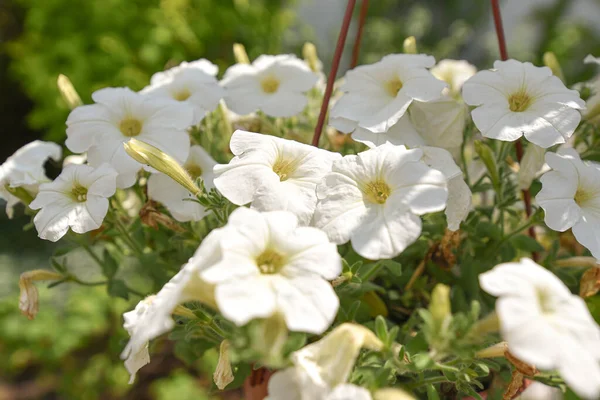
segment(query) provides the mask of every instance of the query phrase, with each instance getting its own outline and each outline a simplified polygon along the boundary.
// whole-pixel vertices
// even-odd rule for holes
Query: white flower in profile
[[[429,166],[441,172],[445,176],[447,181],[448,195],[445,211],[449,231],[457,231],[460,227],[460,223],[466,219],[471,209],[472,203],[472,193],[468,185],[464,180],[462,171],[458,166],[450,153],[445,149],[434,147],[424,146],[420,148],[423,152],[423,156],[422,160]]]
[[[382,133],[387,131],[399,121],[414,100],[426,102],[434,100],[440,97],[446,84],[433,76],[427,69],[434,65],[435,60],[432,56],[407,54],[393,54],[384,57],[381,61],[373,64],[356,67],[348,72],[345,77],[345,81],[339,89],[345,93],[334,105],[330,112],[329,124],[345,133],[349,133],[358,128],[363,128],[375,133]]]
[[[115,194],[117,173],[109,164],[103,164],[97,168],[86,165],[67,165],[59,176],[52,182],[40,185],[38,194],[30,204],[30,208],[34,210],[40,209],[33,220],[40,238],[55,242],[65,235],[70,227],[73,232],[81,234],[93,230],[98,229],[107,213],[109,204],[108,198]]]
[[[0,199],[6,200],[6,213],[10,219],[13,215],[13,207],[21,201],[7,190],[7,186],[10,188],[21,188],[26,191],[28,195],[34,197],[37,193],[39,185],[42,183],[51,181],[46,177],[44,165],[49,158],[59,162],[62,154],[62,150],[60,146],[54,143],[36,140],[22,147],[9,157],[6,160],[0,167]]]
[[[517,182],[520,190],[529,189],[533,180],[546,171],[548,167],[545,163],[545,158],[546,150],[530,142],[525,151],[522,159],[519,164],[519,168],[517,176]]]
[[[344,323],[337,327],[323,338],[293,353],[291,357],[293,366],[276,373],[270,378],[268,388],[269,400],[285,400],[289,399],[300,400],[331,400],[354,399],[367,400],[372,398],[366,389],[346,383],[349,378],[361,349],[365,348],[374,351],[380,351],[384,344],[369,330],[363,326],[351,323]]]
[[[350,240],[355,251],[360,255],[369,259],[394,258],[421,235],[421,222],[420,215],[444,209],[448,195],[446,177],[439,171],[431,168],[422,161],[423,153],[421,149],[407,149],[403,146],[394,146],[388,143],[373,149],[354,155],[347,156],[333,163],[332,170],[317,187],[318,202],[313,219],[313,224],[326,232],[332,242],[342,244]]]
[[[206,59],[202,59],[192,62],[183,62],[177,66],[164,71],[155,73],[151,78],[150,85],[143,89],[140,93],[142,94],[176,100],[189,105],[194,109],[194,118],[191,124],[195,125],[199,123],[207,113],[215,110],[225,93],[215,77],[218,71],[218,67]]]
[[[507,341],[510,352],[525,363],[531,364],[542,370],[557,370],[568,385],[582,398],[597,399],[600,394],[600,329],[592,317],[584,301],[579,297],[572,294],[562,281],[549,271],[526,257],[519,262],[501,264],[479,276],[481,287],[487,292],[499,298],[496,303],[496,311],[499,317],[502,336]]]
[[[570,228],[578,242],[590,250],[595,258],[600,259],[600,165],[588,163],[581,160],[578,153],[573,149],[564,149],[557,153],[546,152],[546,163],[553,169],[540,177],[542,188],[536,197],[536,201],[545,210],[545,223],[551,229],[562,232]]]
[[[444,93],[454,98],[460,97],[460,93],[463,85],[467,80],[477,73],[477,70],[475,66],[464,60],[445,59],[438,62],[430,71],[435,77],[449,84],[448,88],[444,89]]]
[[[148,181],[148,193],[149,197],[163,204],[175,219],[182,222],[191,221],[198,221],[208,214],[202,205],[194,201],[186,200],[187,199],[195,199],[195,196],[178,183],[165,174],[160,173],[151,175]],[[216,164],[214,160],[201,146],[193,145],[190,150],[189,155],[183,166],[194,180],[201,176],[207,190],[209,190],[214,187],[213,180],[214,179],[213,168]]]
[[[137,304],[134,310],[127,312],[123,314],[124,322],[123,326],[131,336],[134,332],[139,320],[146,314],[155,297],[154,295],[145,298]],[[124,363],[126,368],[130,375],[129,384],[134,382],[137,371],[150,362],[150,358],[148,348],[148,343],[146,342],[145,346],[141,347],[138,352],[130,354]]]
[[[132,186],[135,182],[137,172],[143,167],[125,152],[123,144],[133,137],[156,147],[182,162],[188,157],[190,140],[186,130],[191,124],[193,117],[193,111],[190,107],[176,101],[138,94],[127,88],[104,88],[93,93],[92,97],[96,104],[77,107],[70,114],[67,121],[67,135],[66,146],[73,152],[87,152],[88,163],[92,166],[98,166],[103,163],[109,163],[119,174],[117,178],[117,186],[121,188]]]
[[[241,326],[256,318],[266,318],[276,314],[281,314],[289,330],[320,334],[330,326],[338,310],[339,301],[329,282],[341,273],[341,260],[335,244],[329,242],[325,233],[313,227],[299,227],[296,215],[286,211],[260,212],[246,208],[238,208],[230,215],[227,227],[227,237],[221,241],[222,257],[219,262],[201,271],[200,276],[204,281],[215,286],[215,300],[219,310],[226,318]]]
[[[476,107],[471,113],[474,123],[485,137],[506,141],[514,141],[524,135],[529,141],[545,149],[556,144],[563,143],[571,136],[581,120],[580,110],[586,105],[577,91],[567,89],[560,79],[553,75],[549,67],[536,67],[528,62],[522,63],[515,60],[494,62],[494,70],[480,71],[464,84],[462,93],[466,103]]]
[[[245,205],[251,203],[251,208],[263,211],[287,210],[295,214],[298,218],[301,225],[308,225],[313,215],[317,200],[315,190],[316,186],[325,174],[329,172],[333,161],[341,158],[341,155],[323,150],[294,141],[261,134],[237,130],[233,135],[230,142],[231,151],[235,156],[228,164],[215,166],[214,170],[215,176],[214,185],[226,198],[236,205]]]
[[[275,117],[290,117],[303,111],[307,104],[306,92],[314,87],[320,77],[309,69],[307,64],[293,55],[261,55],[251,64],[237,64],[227,69],[220,84],[226,89],[225,100],[228,108],[238,114],[249,114],[259,109],[267,115]]]
[[[172,329],[175,323],[172,316],[178,305],[190,301],[199,301],[215,308],[213,293],[213,287],[200,279],[198,271],[217,262],[221,256],[220,242],[226,234],[226,229],[220,228],[212,231],[205,238],[193,256],[171,280],[155,295],[137,305],[135,310],[124,313],[125,327],[130,336],[130,340],[121,354],[130,373],[132,382],[137,371],[146,364],[146,358],[149,341],[156,338]]]

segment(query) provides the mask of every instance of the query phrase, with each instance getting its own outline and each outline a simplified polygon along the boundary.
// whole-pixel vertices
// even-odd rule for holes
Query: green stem
[[[90,247],[90,246],[84,243],[81,243],[82,248],[84,249],[97,264],[102,267],[103,266],[103,262],[100,259],[93,251]]]
[[[377,262],[379,263],[376,263],[367,271],[359,277],[363,280],[361,281],[366,281],[369,279],[379,271],[383,265],[383,263],[381,262]]]
[[[130,248],[136,255],[141,256],[143,255],[143,251],[133,239],[130,235],[127,229],[121,222],[118,217],[119,216],[114,216],[114,225],[122,236],[123,241],[127,243]]]
[[[98,286],[105,285],[109,282],[107,281],[89,282],[83,281],[78,278],[74,276],[71,276],[67,279],[70,281],[77,283],[81,285],[88,286]]]
[[[407,389],[411,390],[415,388],[429,384],[434,384],[448,382],[447,378],[443,376],[438,376],[434,377],[426,378],[418,382],[412,383],[414,384],[409,384],[405,386]]]

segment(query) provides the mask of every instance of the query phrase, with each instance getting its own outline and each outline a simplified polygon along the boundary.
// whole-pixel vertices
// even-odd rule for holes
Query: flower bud
[[[476,358],[489,358],[504,357],[506,351],[507,351],[508,347],[506,342],[500,342],[477,352],[475,355]]]
[[[416,39],[414,36],[410,36],[405,39],[403,43],[403,50],[405,54],[417,54],[417,48]]]
[[[264,363],[272,366],[282,364],[281,351],[288,338],[288,329],[282,314],[277,313],[266,319],[260,321],[252,332],[252,340],[254,349],[262,355],[262,360]]]
[[[562,81],[565,82],[564,74],[555,54],[552,52],[545,52],[543,56],[543,62],[545,66],[549,67],[552,71],[552,73]]]
[[[219,390],[223,390],[226,386],[234,380],[233,372],[231,366],[229,358],[229,352],[230,344],[228,340],[223,340],[220,345],[218,363],[214,372],[213,377],[215,383]]]
[[[431,301],[429,305],[429,310],[432,316],[436,326],[441,326],[447,318],[451,316],[450,293],[450,288],[443,284],[438,284],[434,287],[431,298]]]
[[[374,333],[363,326],[351,323],[344,323],[337,327],[322,339],[303,348],[292,355],[293,362],[298,367],[302,367],[311,377],[320,377],[328,387],[334,387],[347,381],[361,349],[365,348],[379,352],[383,348],[383,344]]]
[[[140,163],[147,165],[165,174],[170,177],[189,191],[194,195],[198,195],[202,192],[196,185],[186,170],[174,158],[153,146],[133,138],[123,144],[126,151],[131,157]]]
[[[545,163],[545,156],[546,150],[532,143],[530,143],[525,150],[524,155],[520,163],[518,174],[518,180],[519,188],[522,190],[528,189],[533,181],[541,170]]]
[[[22,314],[28,317],[31,321],[37,313],[39,308],[38,299],[38,291],[36,287],[33,283],[34,281],[47,280],[57,280],[63,278],[63,276],[55,272],[44,270],[33,270],[22,273],[19,280],[20,295],[19,300],[19,308]]]
[[[500,180],[496,159],[492,150],[490,147],[481,141],[476,140],[474,143],[475,150],[479,157],[486,167],[490,176],[491,182],[495,189],[499,188]]]
[[[233,49],[234,57],[237,63],[242,64],[250,64],[249,58],[246,52],[244,45],[239,43],[234,43],[233,45]]]
[[[66,75],[60,74],[57,80],[57,85],[63,100],[67,103],[68,107],[72,110],[77,107],[83,105],[83,103],[72,83]]]
[[[302,53],[305,61],[313,72],[320,72],[322,69],[322,63],[318,57],[316,47],[313,43],[306,42],[303,47]]]

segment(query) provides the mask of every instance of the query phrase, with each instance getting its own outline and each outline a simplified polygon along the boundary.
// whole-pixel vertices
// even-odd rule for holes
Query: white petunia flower
[[[316,186],[325,174],[329,172],[333,161],[341,158],[340,154],[330,152],[297,142],[261,134],[242,131],[235,131],[231,139],[230,148],[235,157],[228,164],[215,166],[214,170],[215,174],[214,185],[226,198],[236,205],[243,205],[251,203],[252,208],[262,211],[286,210],[296,214],[301,225],[308,225],[313,215],[317,200],[315,190]]]
[[[435,62],[433,56],[405,54],[394,54],[383,57],[381,61],[370,65],[360,66],[348,71],[345,77],[345,81],[340,90],[346,93],[335,103],[330,112],[329,124],[345,133],[349,133],[358,128],[363,128],[375,133],[384,133],[397,123],[414,100],[426,102],[434,100],[440,97],[446,84],[433,76],[427,69],[433,66]]]
[[[275,117],[290,117],[301,112],[307,106],[307,99],[305,92],[313,88],[320,77],[311,71],[305,62],[292,55],[261,55],[251,64],[237,64],[231,67],[226,71],[221,84],[226,90],[225,99],[228,108],[238,114],[249,114],[257,110],[261,110],[267,115]]]
[[[463,85],[463,97],[466,103],[476,107],[471,114],[475,124],[485,137],[506,141],[514,141],[524,135],[529,141],[541,147],[546,148],[559,143],[563,143],[571,136],[581,120],[580,109],[584,108],[585,104],[577,91],[567,89],[560,79],[553,75],[549,67],[536,67],[527,62],[523,63],[513,60],[494,62],[494,70],[480,71]]]
[[[213,287],[200,279],[198,272],[202,269],[218,262],[221,256],[220,242],[226,235],[226,229],[214,229],[203,241],[193,256],[182,268],[156,295],[152,296],[150,301],[138,304],[135,310],[123,314],[126,322],[125,327],[130,335],[130,340],[120,356],[133,368],[128,369],[134,379],[135,372],[143,366],[142,362],[147,351],[149,341],[156,338],[172,329],[175,323],[171,315],[178,305],[188,301],[196,300],[214,307]]]
[[[519,164],[519,168],[517,178],[519,189],[524,190],[529,189],[533,180],[539,176],[544,170],[546,150],[532,143],[527,146],[522,159]]]
[[[59,176],[52,182],[40,185],[39,192],[30,205],[30,209],[39,210],[34,219],[34,223],[40,238],[55,242],[67,233],[70,227],[73,232],[80,234],[93,230],[98,229],[107,213],[109,204],[108,198],[115,194],[117,173],[109,164],[103,164],[97,168],[86,165],[67,165]]]
[[[362,388],[346,383],[353,369],[357,358],[362,348],[378,351],[382,350],[383,344],[371,331],[360,325],[349,323],[344,323],[333,330],[321,340],[308,345],[292,354],[292,360],[293,366],[276,373],[269,379],[268,400],[312,400],[371,399],[369,392]],[[347,395],[354,395],[358,397],[343,397]]]
[[[445,176],[440,172],[429,167],[422,161],[423,151],[419,149],[408,150],[403,146],[384,145],[355,155],[346,156],[342,159],[334,162],[332,170],[317,187],[318,202],[313,219],[313,224],[326,232],[332,242],[342,244],[350,240],[355,251],[362,256],[369,259],[394,258],[421,235],[421,220],[419,215],[439,211],[445,208],[448,194]]]
[[[577,241],[590,250],[595,258],[600,259],[600,165],[583,162],[580,158],[578,153],[573,149],[564,149],[557,153],[546,153],[546,162],[552,169],[541,177],[542,188],[536,197],[536,201],[545,210],[545,223],[551,229],[562,232],[571,228]]]
[[[124,322],[123,326],[131,336],[133,335],[140,319],[146,314],[155,297],[154,295],[147,297],[138,303],[134,310],[127,312],[123,314]],[[150,362],[150,358],[148,350],[148,342],[135,353],[131,353],[125,361],[124,363],[126,368],[130,375],[129,384],[134,382],[137,371]]]
[[[470,78],[477,73],[476,67],[464,60],[460,60],[444,59],[437,63],[430,71],[435,77],[449,84],[449,87],[443,91],[453,98],[459,97],[463,84]]]
[[[228,319],[241,326],[256,318],[267,318],[276,313],[281,314],[290,330],[320,334],[330,326],[337,312],[339,301],[329,282],[341,273],[341,259],[334,244],[329,242],[324,232],[312,227],[299,227],[296,215],[286,211],[278,211],[263,213],[246,208],[238,208],[230,216],[227,226],[227,238],[221,241],[222,257],[219,262],[200,272],[201,279],[215,286],[215,300],[220,311]]]
[[[153,174],[148,180],[148,193],[149,197],[162,203],[169,211],[174,218],[181,222],[201,220],[207,213],[202,205],[194,201],[186,200],[187,199],[195,199],[195,196],[178,183],[165,174]],[[199,177],[203,179],[206,189],[209,190],[214,187],[213,182],[214,177],[213,168],[216,164],[214,160],[201,146],[193,145],[190,150],[189,156],[183,166],[194,180]]]
[[[48,159],[52,159],[56,161],[60,160],[62,153],[61,147],[55,143],[36,140],[22,147],[9,157],[6,160],[0,167],[0,199],[6,200],[6,213],[10,219],[13,215],[13,207],[21,201],[7,190],[7,186],[11,188],[23,188],[30,196],[36,196],[40,184],[49,181],[45,174],[44,164]]]
[[[123,144],[133,137],[156,147],[180,161],[186,160],[189,152],[190,140],[186,130],[192,123],[193,111],[190,107],[175,101],[138,94],[127,88],[104,88],[93,93],[92,97],[96,104],[77,107],[70,114],[67,121],[67,136],[66,145],[70,150],[78,153],[87,151],[88,163],[93,166],[98,166],[103,163],[109,163],[119,174],[117,178],[117,186],[121,188],[132,186],[135,182],[137,173],[142,166],[125,152]]]
[[[590,314],[585,303],[580,297],[573,295],[560,279],[528,258],[524,258],[519,262],[501,264],[479,276],[481,287],[487,292],[499,298],[496,303],[496,311],[499,316],[502,336],[507,342],[511,353],[524,362],[531,364],[542,370],[557,370],[568,385],[579,395],[585,398],[596,399],[600,396],[600,329]]]
[[[162,72],[155,73],[151,78],[150,84],[139,93],[153,96],[166,98],[182,102],[192,107],[194,111],[193,125],[198,124],[208,112],[215,110],[225,93],[215,77],[218,71],[218,67],[206,59],[202,59],[192,62],[183,62],[177,66]]]

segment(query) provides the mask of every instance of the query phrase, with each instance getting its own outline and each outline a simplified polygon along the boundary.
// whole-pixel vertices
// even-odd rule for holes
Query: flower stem
[[[329,75],[327,81],[326,89],[324,95],[319,116],[312,141],[313,146],[318,147],[319,142],[328,109],[329,103],[333,89],[334,84],[339,65],[346,39],[356,1],[357,0],[348,0],[346,9],[334,55]]]
[[[360,52],[360,48],[363,31],[369,5],[369,0],[362,0],[357,30],[355,40],[353,47],[352,57],[350,67],[353,68],[358,64],[358,60]]]
[[[496,33],[498,40],[501,60],[506,61],[508,57],[501,15],[499,4],[499,0],[491,0],[492,9]],[[532,215],[531,195],[529,189],[524,189],[522,191],[526,214],[528,218]],[[523,157],[523,146],[520,138],[515,141],[515,149],[518,162],[520,163]],[[535,231],[533,226],[530,226],[528,232],[531,238],[536,239]],[[539,258],[537,252],[532,252],[532,259],[537,262]]]

